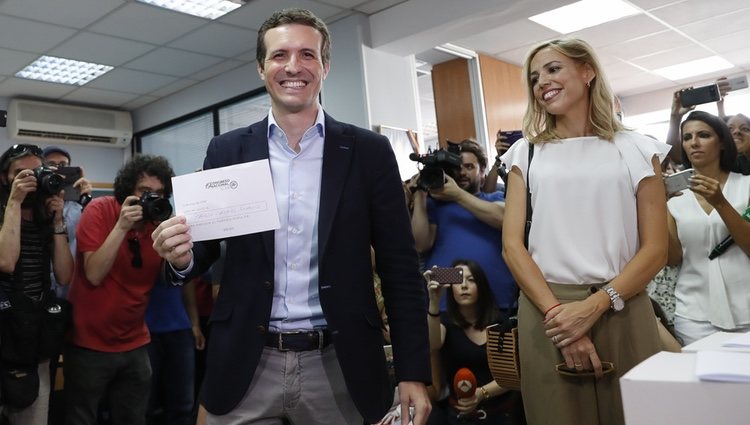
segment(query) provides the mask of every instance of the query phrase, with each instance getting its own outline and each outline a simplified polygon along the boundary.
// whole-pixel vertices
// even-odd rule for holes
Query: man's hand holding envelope
[[[268,160],[260,160],[178,176],[172,178],[176,216],[161,223],[152,235],[154,249],[177,270],[184,270],[192,261],[192,247],[194,241],[221,239],[276,229],[280,226]]]

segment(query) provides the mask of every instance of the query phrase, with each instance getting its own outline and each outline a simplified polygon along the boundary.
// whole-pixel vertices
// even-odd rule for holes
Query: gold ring
[[[574,363],[574,365],[577,369],[578,368],[583,366],[582,363]]]
[[[556,344],[557,344],[557,335],[555,335],[551,338],[553,343]]]

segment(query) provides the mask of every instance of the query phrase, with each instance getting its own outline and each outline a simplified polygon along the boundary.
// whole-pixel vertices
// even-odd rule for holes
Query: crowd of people
[[[477,142],[467,138],[452,148],[455,160],[436,183],[420,173],[403,183],[387,138],[332,118],[319,104],[320,89],[330,69],[331,41],[327,26],[308,10],[287,8],[270,16],[258,30],[257,68],[273,103],[266,119],[210,140],[203,170],[257,160],[269,161],[280,222],[279,229],[218,240],[193,241],[186,217],[171,215],[172,169],[166,157],[136,155],[117,172],[113,195],[90,200],[91,186],[79,166],[76,181],[63,184],[55,178],[72,164],[70,154],[60,147],[12,146],[0,158],[0,394],[4,420],[11,424],[47,424],[57,358],[62,352],[66,425],[167,423],[254,424],[345,424],[411,422],[415,424],[624,424],[618,377],[665,346],[662,326],[686,345],[717,331],[750,331],[750,293],[744,285],[750,265],[750,120],[743,114],[721,117],[683,107],[675,94],[668,145],[626,128],[615,113],[613,92],[593,49],[581,39],[556,39],[533,47],[523,66],[528,102],[522,128],[524,137],[510,145],[498,131],[495,166]],[[487,326],[517,314],[520,339],[521,392],[502,388],[492,377],[486,358]],[[675,280],[654,305],[671,313],[658,322],[647,287],[659,272]],[[667,194],[662,175],[675,168],[695,171],[685,189]],[[434,267],[458,270],[447,282]],[[388,365],[383,346],[386,341],[394,359]],[[497,175],[504,177],[504,191],[497,190]],[[220,282],[220,291],[210,291],[210,281]],[[211,268],[221,258],[221,273]]]

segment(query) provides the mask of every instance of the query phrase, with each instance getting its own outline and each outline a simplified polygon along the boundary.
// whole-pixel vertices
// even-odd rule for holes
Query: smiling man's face
[[[322,36],[319,31],[312,27],[300,24],[288,24],[269,29],[264,36],[266,55],[263,66],[258,65],[258,71],[272,99],[274,112],[278,114],[303,112],[311,108],[317,108],[318,96],[329,69],[329,64],[324,64],[321,53],[322,41]]]

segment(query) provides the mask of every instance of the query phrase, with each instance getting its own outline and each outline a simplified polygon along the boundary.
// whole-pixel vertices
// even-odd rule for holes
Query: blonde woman
[[[659,351],[659,339],[653,311],[644,287],[666,263],[667,229],[662,214],[666,214],[666,198],[659,168],[670,147],[624,128],[614,115],[612,94],[596,56],[588,43],[577,39],[559,39],[539,45],[530,52],[524,66],[529,102],[523,124],[524,139],[514,144],[502,158],[509,171],[503,238],[503,254],[522,291],[519,301],[519,335],[524,402],[528,424],[578,425],[624,423],[618,378],[642,360]],[[527,248],[524,244],[528,182],[531,194],[532,220]],[[568,374],[558,373],[555,365],[563,362]],[[529,172],[529,145],[535,148]],[[610,362],[615,370],[608,374]]]

